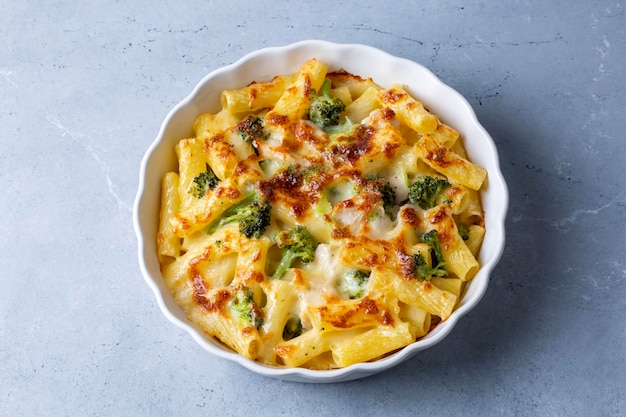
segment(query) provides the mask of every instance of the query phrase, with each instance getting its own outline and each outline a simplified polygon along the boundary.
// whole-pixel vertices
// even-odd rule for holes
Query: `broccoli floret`
[[[331,193],[329,189],[322,189],[316,202],[314,206],[314,210],[318,213],[323,215],[328,214],[332,210],[333,206],[330,200],[329,195]]]
[[[387,213],[396,205],[396,197],[395,192],[388,181],[384,180],[380,180],[379,190],[382,196],[383,205]]]
[[[429,209],[436,206],[436,201],[441,192],[450,185],[448,181],[444,179],[428,176],[418,176],[414,182],[410,185],[408,193],[409,195],[409,202],[412,204],[418,204],[423,209]]]
[[[424,258],[422,254],[418,253],[413,255],[413,260],[415,265],[415,269],[414,269],[416,277],[422,280],[426,280],[433,276],[437,276],[441,277],[447,274],[445,267],[445,262],[440,262],[434,267],[428,267]]]
[[[314,210],[319,213],[326,214],[333,208],[328,198],[327,190],[322,188],[324,183],[327,178],[327,175],[324,170],[324,167],[319,165],[314,165],[308,167],[302,171],[302,176],[303,184],[309,192],[314,193],[318,195],[314,205]]]
[[[428,244],[431,250],[431,254],[432,264],[436,265],[435,269],[441,269],[447,272],[447,267],[443,257],[438,236],[437,231],[433,229],[431,231],[424,233],[421,237],[421,241]]]
[[[370,274],[360,270],[348,270],[341,278],[339,285],[339,290],[341,294],[351,299],[355,299],[362,298],[365,293],[365,287],[369,279]]]
[[[266,140],[268,136],[264,133],[263,126],[263,120],[258,117],[253,115],[249,115],[240,122],[237,126],[238,132],[244,141],[251,143],[253,147],[256,154],[258,155],[258,147],[257,140]]]
[[[235,293],[231,306],[231,310],[235,317],[253,326],[258,329],[263,323],[262,313],[258,305],[254,301],[252,291],[247,287],[243,287]]]
[[[396,205],[396,196],[395,192],[388,180],[381,178],[376,177],[372,177],[367,179],[367,186],[371,187],[377,192],[381,195],[381,199],[386,213],[390,213],[391,209]]]
[[[318,94],[314,90],[311,95],[311,104],[309,110],[309,119],[314,123],[324,129],[331,126],[335,126],[339,124],[340,115],[345,109],[345,104],[338,98],[334,98],[329,95],[331,86],[331,82],[329,79],[325,79]]]
[[[346,137],[350,137],[355,129],[362,125],[353,123],[347,116],[344,122],[336,125],[325,127],[324,130],[327,134],[328,133],[331,141],[338,141],[342,138]]]
[[[225,210],[221,216],[212,223],[206,230],[209,235],[221,227],[230,223],[239,222],[239,231],[248,238],[259,238],[270,223],[270,219],[271,205],[269,201],[261,198],[257,193],[250,193],[244,199]]]
[[[324,173],[324,167],[320,165],[311,165],[303,170],[302,172],[302,176],[304,183],[308,185],[312,180],[315,180],[320,178]]]
[[[290,268],[297,259],[304,264],[310,263],[314,258],[315,251],[318,245],[318,243],[304,226],[296,226],[287,231],[281,231],[276,236],[277,246],[283,250],[281,259],[272,278],[279,279],[284,276],[288,268]]]
[[[292,339],[302,334],[303,327],[300,318],[296,316],[291,316],[287,321],[283,330],[282,336],[285,341]]]
[[[189,191],[194,197],[198,198],[202,198],[206,194],[207,190],[211,190],[215,188],[220,181],[211,168],[207,162],[206,165],[206,171],[200,173],[193,179],[192,184]]]

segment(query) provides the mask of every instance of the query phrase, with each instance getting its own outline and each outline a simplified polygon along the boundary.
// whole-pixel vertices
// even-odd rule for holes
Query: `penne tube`
[[[427,133],[435,131],[438,126],[438,121],[437,117],[426,110],[421,102],[411,97],[401,86],[396,84],[389,88],[379,92],[377,96],[382,106],[387,107],[394,111],[401,122],[410,127],[417,132],[422,133]]]
[[[372,287],[372,291],[391,291],[398,300],[402,302],[424,310],[431,314],[438,316],[443,320],[447,319],[452,312],[456,304],[457,298],[454,294],[439,289],[428,281],[424,281],[417,279],[407,279],[396,274],[388,270],[382,270],[371,273],[370,280],[373,280]]]
[[[168,220],[179,211],[180,206],[179,187],[179,174],[172,172],[167,172],[162,179],[161,198],[161,206],[159,224],[159,229],[157,237],[157,251],[163,263],[163,257],[175,257],[179,256],[180,250],[180,240],[173,232],[168,224]]]
[[[425,212],[425,217],[430,226],[436,230],[438,237],[444,261],[448,270],[464,281],[471,279],[479,269],[479,263],[469,249],[460,235],[458,229],[450,211],[450,207],[445,206],[438,206]]]
[[[374,87],[370,87],[350,103],[346,105],[343,115],[355,123],[359,123],[368,116],[373,111],[381,107],[377,99],[378,88]]]
[[[266,123],[271,125],[283,123],[283,117],[287,117],[291,121],[302,118],[309,109],[312,89],[319,90],[325,78],[327,70],[326,65],[315,59],[311,59],[303,65],[293,83],[288,86],[272,108],[265,117]]]
[[[421,141],[413,147],[417,156],[432,168],[454,181],[467,187],[473,190],[478,190],[482,185],[486,177],[486,170],[476,165],[461,157],[446,147],[439,145],[431,135],[424,135]]]
[[[209,138],[225,131],[238,122],[238,117],[235,115],[228,109],[224,108],[215,114],[204,113],[199,115],[195,120],[192,127],[195,137],[200,138]]]
[[[271,108],[280,98],[288,87],[295,81],[297,74],[287,74],[289,75],[277,76],[270,82],[265,82],[253,83],[246,87],[238,89],[223,91],[221,95],[221,101],[223,108],[228,114],[232,114],[248,112],[255,112],[267,108]]]
[[[356,363],[369,361],[377,358],[385,354],[405,346],[413,341],[414,339],[410,332],[408,323],[401,323],[394,327],[378,327],[370,329],[353,337],[344,340],[334,345],[332,351],[333,357],[338,366],[342,367],[346,367]]]

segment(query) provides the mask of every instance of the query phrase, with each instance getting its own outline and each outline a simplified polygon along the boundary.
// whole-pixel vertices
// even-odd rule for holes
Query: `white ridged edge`
[[[237,363],[258,374],[292,381],[322,383],[347,381],[372,375],[397,365],[419,352],[436,344],[447,336],[461,318],[476,306],[486,292],[490,275],[503,254],[505,238],[505,221],[508,208],[508,190],[499,166],[497,149],[492,139],[479,122],[473,109],[464,97],[441,81],[425,67],[412,61],[394,56],[373,47],[359,44],[341,44],[316,40],[307,40],[280,47],[270,47],[247,54],[236,62],[211,72],[200,81],[190,94],[172,109],[165,119],[156,138],[145,153],[141,163],[138,189],[133,210],[133,222],[138,241],[138,254],[140,269],[145,280],[154,293],[161,311],[172,323],[189,333],[204,349],[217,356]],[[267,366],[247,359],[233,352],[214,339],[205,335],[187,319],[166,288],[158,266],[155,244],[158,219],[159,191],[162,174],[175,166],[173,147],[175,142],[190,134],[192,121],[201,112],[219,110],[219,90],[244,86],[253,81],[263,81],[277,75],[296,71],[303,62],[313,57],[317,58],[328,65],[331,71],[343,68],[352,73],[371,78],[378,84],[384,87],[394,83],[402,84],[445,122],[461,132],[470,159],[488,170],[488,186],[480,192],[486,214],[486,233],[480,256],[481,269],[468,287],[458,307],[448,319],[427,336],[389,356],[374,362],[360,363],[342,369],[319,371],[300,368],[284,368]]]

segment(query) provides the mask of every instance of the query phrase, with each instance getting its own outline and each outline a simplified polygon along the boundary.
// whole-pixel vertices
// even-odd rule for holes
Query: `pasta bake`
[[[179,171],[166,173],[162,180],[160,220],[156,245],[165,283],[192,323],[242,356],[272,366],[332,369],[381,358],[423,337],[453,312],[466,284],[480,268],[477,258],[485,231],[480,193],[487,171],[468,160],[459,132],[441,121],[401,85],[379,86],[372,79],[340,70],[330,72],[324,63],[312,57],[298,71],[222,92],[220,111],[199,115],[193,124],[193,137],[181,138],[175,148]]]

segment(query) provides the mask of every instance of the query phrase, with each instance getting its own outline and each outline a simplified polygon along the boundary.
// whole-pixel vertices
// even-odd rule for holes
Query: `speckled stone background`
[[[621,1],[348,1],[205,1],[169,2],[2,1],[0,11],[0,325],[0,416],[127,416],[256,415],[375,416],[388,415],[461,416],[615,416],[626,415],[626,185],[626,15]],[[388,372],[354,382],[331,385],[307,385],[267,379],[205,352],[186,334],[165,320],[139,270],[131,218],[140,161],[168,111],[207,73],[258,48],[312,39],[368,44],[421,63],[467,98],[498,146],[511,197],[505,252],[485,297],[444,342]]]

